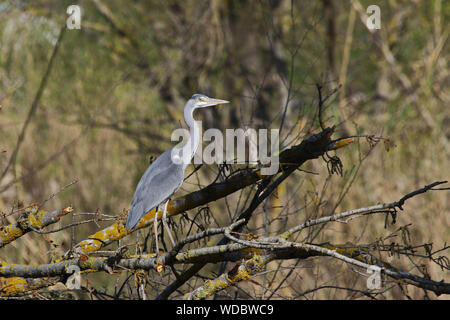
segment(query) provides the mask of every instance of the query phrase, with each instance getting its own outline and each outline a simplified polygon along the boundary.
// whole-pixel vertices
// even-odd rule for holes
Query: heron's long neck
[[[189,128],[190,132],[190,136],[186,144],[182,149],[183,162],[186,166],[189,164],[197,150],[200,142],[200,128],[196,122],[193,117],[193,111],[196,109],[191,107],[189,108],[185,108],[184,113],[184,118],[186,123]]]

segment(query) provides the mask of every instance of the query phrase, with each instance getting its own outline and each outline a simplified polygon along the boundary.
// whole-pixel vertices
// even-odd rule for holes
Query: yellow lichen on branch
[[[73,211],[73,207],[68,207],[61,210],[57,210],[52,212],[41,210],[37,207],[33,207],[31,211],[23,217],[19,218],[17,222],[6,226],[0,226],[0,248],[8,244],[27,233],[35,229],[40,229],[51,224],[55,223],[59,221],[61,217]]]
[[[334,143],[334,145],[330,147],[331,150],[335,150],[348,146],[350,143],[354,142],[354,138],[343,138],[345,139],[340,139]]]
[[[9,243],[22,236],[23,235],[23,231],[14,224],[10,224],[10,225],[0,227],[0,247],[4,246],[4,245]]]
[[[210,296],[216,293],[241,281],[249,279],[252,276],[262,271],[264,267],[267,263],[271,261],[270,256],[263,256],[256,254],[251,258],[244,261],[242,264],[238,264],[231,270],[227,273],[222,274],[222,275],[215,279],[206,281],[204,285],[198,288],[192,292],[187,296],[188,299],[199,300],[205,299]]]
[[[44,225],[43,220],[44,215],[48,212],[45,211],[33,209],[27,216],[22,218],[17,221],[17,223],[4,226],[0,227],[0,248],[20,237],[27,232],[30,226],[33,228],[39,228]]]
[[[99,250],[103,247],[107,245],[124,237],[134,231],[127,230],[124,224],[120,221],[116,221],[111,225],[101,230],[90,236],[86,239],[82,241],[75,246],[75,252],[79,254],[85,254]],[[153,209],[141,218],[136,228],[136,230],[147,226],[152,224],[154,219],[156,209]],[[169,203],[167,210],[169,214],[174,210],[174,206]],[[163,211],[159,209],[158,213],[158,218],[162,218]]]
[[[35,290],[42,288],[51,286],[55,284],[60,280],[59,277],[49,278],[36,278],[38,279],[30,278],[26,278],[16,277],[6,278],[0,277],[0,297],[5,297],[20,296],[30,294],[30,291]]]

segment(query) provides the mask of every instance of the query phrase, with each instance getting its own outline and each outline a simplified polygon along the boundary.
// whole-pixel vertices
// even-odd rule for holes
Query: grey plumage
[[[148,212],[152,210],[167,199],[180,188],[183,182],[185,169],[195,153],[200,141],[199,128],[193,118],[193,111],[198,108],[219,104],[228,103],[228,101],[210,98],[201,94],[194,94],[185,105],[184,112],[185,121],[190,129],[190,136],[186,144],[181,148],[173,148],[166,151],[153,162],[147,169],[141,178],[136,188],[132,201],[131,206],[126,223],[126,229],[130,230],[135,228],[143,216]],[[185,160],[180,163],[172,161],[173,154],[178,155],[180,159]]]
[[[184,169],[182,164],[176,164],[171,161],[171,154],[172,148],[166,151],[159,157],[148,167],[137,186],[132,202],[130,212],[127,219],[126,226],[127,229],[134,229],[144,214],[150,211],[169,197],[178,190],[182,183],[184,178]],[[155,187],[164,185],[169,187],[164,190],[156,190]]]

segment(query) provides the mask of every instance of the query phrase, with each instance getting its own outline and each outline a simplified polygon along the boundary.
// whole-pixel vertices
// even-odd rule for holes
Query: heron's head
[[[205,95],[201,94],[194,94],[190,99],[195,108],[200,108],[217,105],[229,103],[229,101],[219,99],[211,98]]]

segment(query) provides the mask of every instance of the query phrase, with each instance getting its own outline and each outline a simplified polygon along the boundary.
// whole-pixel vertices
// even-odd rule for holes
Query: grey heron
[[[126,222],[126,229],[131,230],[137,226],[141,218],[147,213],[166,201],[164,208],[163,219],[163,223],[167,230],[173,245],[174,241],[166,222],[166,216],[168,200],[180,187],[183,183],[185,170],[192,159],[200,143],[200,129],[193,117],[193,113],[195,109],[221,104],[230,103],[225,100],[211,98],[201,94],[194,94],[187,102],[184,108],[184,116],[185,122],[189,128],[190,136],[185,145],[181,147],[175,147],[166,151],[153,162],[147,169],[141,178],[136,188]],[[157,240],[157,213],[155,212],[154,224],[155,228],[155,235]],[[157,249],[158,254],[158,241],[156,241]]]

